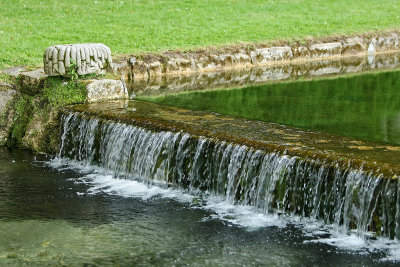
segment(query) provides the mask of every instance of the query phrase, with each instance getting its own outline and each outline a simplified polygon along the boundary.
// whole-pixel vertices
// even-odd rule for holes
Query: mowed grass
[[[400,29],[400,0],[319,0],[197,0],[114,0],[0,0],[0,68],[18,65],[41,65],[42,55],[46,47],[57,44],[91,42],[99,42],[107,44],[115,54],[123,54],[143,52],[157,52],[169,49],[190,49],[206,46],[214,46],[244,42],[259,42],[275,40],[300,40],[310,36],[321,37],[336,34],[362,33],[387,29]]]

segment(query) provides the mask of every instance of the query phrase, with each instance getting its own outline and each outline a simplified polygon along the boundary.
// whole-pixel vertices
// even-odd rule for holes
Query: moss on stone
[[[2,146],[6,145],[8,133],[12,123],[14,119],[15,111],[14,109],[16,101],[16,97],[15,97],[11,100],[10,100],[0,115],[0,146]]]
[[[15,145],[41,152],[55,152],[58,143],[57,140],[59,131],[58,118],[60,108],[70,104],[82,103],[86,101],[86,85],[78,80],[68,80],[56,77],[49,77],[44,83],[40,94],[32,96],[27,94],[21,93],[16,98],[14,109],[15,114],[12,126],[9,134],[8,145]]]
[[[45,103],[53,107],[59,107],[64,106],[69,104],[73,104],[85,102],[86,98],[86,88],[85,84],[80,82],[76,80],[66,80],[61,78],[51,77],[46,80],[43,90],[42,94],[40,96],[40,100]]]
[[[3,73],[0,72],[0,84],[1,82],[10,83],[15,83],[16,79],[13,76]]]

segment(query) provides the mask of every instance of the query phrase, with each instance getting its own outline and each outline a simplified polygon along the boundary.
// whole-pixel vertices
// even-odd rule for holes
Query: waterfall
[[[356,229],[359,235],[364,235],[368,230],[383,236],[400,239],[400,183],[396,180],[364,171],[359,167],[355,168],[312,158],[303,158],[285,155],[283,151],[268,152],[237,144],[199,136],[193,136],[182,132],[154,131],[135,126],[89,116],[79,112],[63,114],[62,121],[61,145],[59,156],[81,161],[107,169],[116,177],[141,181],[145,183],[156,183],[166,186],[174,186],[190,191],[200,191],[225,197],[230,203],[240,205],[250,205],[265,213],[278,213],[294,214],[321,220],[327,223],[340,225],[346,229]]]

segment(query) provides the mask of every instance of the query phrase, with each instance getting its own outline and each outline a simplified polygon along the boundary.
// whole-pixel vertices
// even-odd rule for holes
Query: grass
[[[121,54],[147,52],[157,52],[169,49],[189,49],[206,46],[215,46],[243,42],[258,42],[276,40],[300,40],[310,36],[321,37],[336,34],[362,33],[379,30],[392,29],[400,29],[400,2],[396,0],[335,0],[216,0],[99,0],[1,0],[0,5],[0,68],[18,65],[41,65],[42,54],[46,47],[56,44],[90,42],[101,42],[109,45],[114,54]]]

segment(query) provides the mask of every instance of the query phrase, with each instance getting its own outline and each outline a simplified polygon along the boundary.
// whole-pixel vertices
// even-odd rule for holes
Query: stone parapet
[[[178,75],[167,75],[149,76],[148,79],[135,79],[128,83],[129,91],[136,96],[145,96],[176,93],[178,92],[222,88],[235,88],[266,83],[281,80],[310,79],[317,77],[329,77],[354,73],[359,73],[378,70],[388,70],[400,68],[400,53],[392,53],[390,54],[380,54],[366,56],[329,58],[324,60],[315,60],[307,62],[298,61],[291,64],[277,64],[221,71],[207,72],[195,72]]]
[[[184,52],[175,51],[158,54],[148,54],[144,56],[137,56],[124,59],[127,63],[122,73],[128,79],[138,78],[141,79],[150,79],[150,77],[165,75],[178,75],[190,73],[215,71],[239,68],[257,67],[261,66],[279,64],[289,64],[303,61],[314,60],[321,60],[380,53],[391,52],[400,50],[400,39],[398,31],[389,33],[379,33],[374,36],[350,36],[331,38],[327,40],[316,40],[308,41],[303,43],[297,42],[282,44],[278,46],[248,45],[238,45],[234,47],[221,47],[217,52],[215,49]],[[334,72],[337,70],[331,69],[326,72]]]

